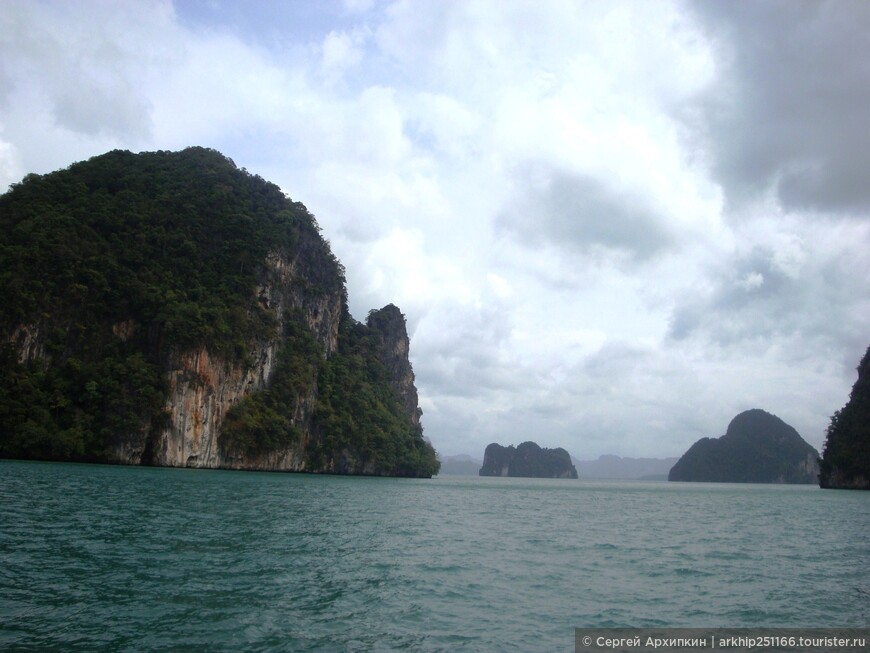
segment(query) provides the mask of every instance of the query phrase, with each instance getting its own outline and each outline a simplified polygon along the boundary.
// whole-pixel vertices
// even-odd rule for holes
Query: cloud
[[[768,348],[777,343],[794,342],[828,352],[844,341],[852,347],[860,347],[867,334],[863,327],[870,303],[866,298],[867,278],[863,273],[870,270],[870,256],[865,245],[870,237],[870,230],[863,224],[838,225],[829,221],[813,224],[797,222],[789,234],[781,230],[782,220],[767,220],[767,230],[756,222],[754,230],[768,233],[742,233],[745,240],[730,257],[718,260],[705,276],[712,282],[708,287],[686,295],[676,304],[668,336],[677,340],[699,337],[728,348]],[[810,352],[795,352],[794,356],[802,356]]]
[[[546,241],[580,254],[593,256],[599,253],[613,253],[633,259],[646,259],[661,252],[674,242],[665,218],[649,200],[630,188],[618,188],[608,181],[585,175],[553,170],[533,169],[514,174],[514,188],[520,188],[519,197],[512,201],[498,220],[497,225],[528,246],[539,246]]]
[[[870,206],[870,120],[866,108],[870,102],[870,70],[866,35],[870,32],[870,4],[859,0],[804,2],[774,0],[766,2],[720,2],[704,1],[689,3],[717,45],[717,78],[700,98],[700,129],[704,131],[714,173],[726,189],[730,200],[738,205],[764,194],[771,187],[782,204],[788,210],[810,209],[863,217]]]
[[[363,59],[364,53],[363,45],[367,35],[364,30],[357,30],[352,33],[341,31],[331,31],[325,38],[322,44],[322,55],[321,68],[328,79],[344,75],[359,65]]]
[[[718,435],[734,414],[751,406],[772,410],[818,444],[830,413],[844,403],[866,340],[870,279],[868,205],[866,116],[869,54],[866,5],[849,2],[724,3],[700,1],[524,2],[414,0],[244,4],[213,0],[205,2],[88,3],[6,2],[0,16],[0,182],[15,182],[28,172],[47,172],[113,148],[176,149],[195,144],[216,148],[309,206],[346,268],[353,315],[394,302],[406,313],[426,432],[442,453],[480,453],[488,442],[535,439],[578,455],[676,455],[702,435]]]
[[[150,66],[165,62],[165,54],[147,38],[162,29],[171,29],[171,9],[164,3],[118,7],[101,6],[100,21],[81,20],[82,8],[67,4],[51,5],[11,2],[5,4],[0,29],[4,37],[0,42],[0,59],[2,63],[6,103],[25,100],[47,108],[56,126],[84,136],[105,136],[146,141],[150,133],[150,101],[133,70],[143,62]],[[124,37],[122,31],[128,22],[140,22],[140,29],[132,31]]]

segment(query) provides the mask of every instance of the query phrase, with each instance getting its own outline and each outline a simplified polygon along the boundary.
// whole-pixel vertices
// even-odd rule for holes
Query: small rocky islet
[[[526,441],[515,447],[511,445],[506,447],[494,442],[486,447],[483,464],[479,471],[479,476],[491,476],[537,478],[560,478],[577,479],[578,475],[568,452],[562,448],[543,448],[534,442]]]

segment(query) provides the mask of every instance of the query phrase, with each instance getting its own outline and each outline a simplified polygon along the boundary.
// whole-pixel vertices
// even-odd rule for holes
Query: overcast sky
[[[312,210],[347,271],[351,311],[357,319],[392,301],[406,314],[426,434],[440,453],[481,455],[489,442],[565,447],[574,457],[681,455],[698,437],[722,435],[734,414],[761,407],[793,425],[810,444],[820,449],[830,415],[845,404],[870,333],[870,3],[863,0],[722,2],[413,0],[408,2],[203,0],[146,2],[4,0],[0,12],[0,187],[117,148],[135,151],[212,146]]]

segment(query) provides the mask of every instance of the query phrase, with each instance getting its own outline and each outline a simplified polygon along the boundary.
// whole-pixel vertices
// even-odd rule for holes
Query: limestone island
[[[569,454],[565,449],[559,448],[552,449],[542,448],[534,442],[528,441],[516,447],[512,445],[507,447],[492,443],[486,447],[483,464],[480,469],[479,476],[521,477],[533,478],[557,478],[578,479],[578,474]]]
[[[30,174],[0,197],[0,273],[3,279],[3,310],[0,314],[0,457],[145,465],[421,477],[437,475],[439,464],[432,446],[423,436],[405,318],[393,304],[370,312],[364,324],[349,315],[344,269],[305,206],[286,197],[277,186],[245,171],[215,150],[195,147],[178,152],[111,152],[46,175]]]
[[[835,412],[827,429],[826,440],[820,465],[819,483],[822,488],[870,490],[870,348],[869,346],[858,367],[858,378],[853,387],[848,401],[842,409]]]
[[[703,438],[694,443],[669,471],[668,481],[803,484],[815,483],[818,473],[818,452],[800,436],[796,430],[777,417],[760,409],[751,409],[737,415],[729,424],[725,435],[717,438]]]

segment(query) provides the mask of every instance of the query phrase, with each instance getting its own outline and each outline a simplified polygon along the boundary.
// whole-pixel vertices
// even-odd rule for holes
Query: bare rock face
[[[576,470],[567,451],[561,448],[552,449],[542,448],[532,441],[521,443],[516,449],[513,445],[506,447],[493,443],[487,446],[484,457],[484,461],[479,473],[480,476],[493,476],[539,478],[564,478],[577,479],[578,475]]]
[[[121,439],[110,453],[109,461],[124,464],[150,464],[162,466],[300,471],[305,469],[304,447],[298,446],[254,456],[243,456],[225,451],[218,440],[226,413],[245,396],[267,387],[282,340],[277,336],[265,341],[252,343],[247,360],[242,363],[233,362],[202,347],[173,355],[166,376],[169,390],[166,405],[166,425],[155,434],[144,429]],[[329,294],[315,294],[307,291],[309,281],[299,274],[300,257],[291,258],[285,253],[269,253],[264,265],[256,295],[262,306],[272,313],[277,324],[276,333],[282,332],[288,310],[299,311],[327,357],[336,350],[343,298],[340,292]],[[308,431],[317,395],[316,382],[297,397],[294,425],[304,431]]]

